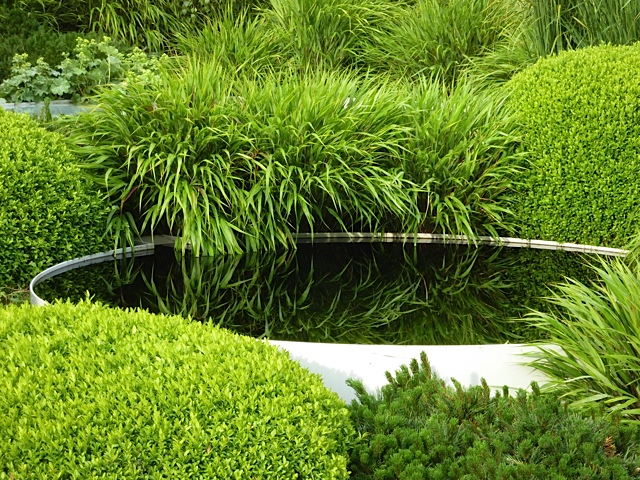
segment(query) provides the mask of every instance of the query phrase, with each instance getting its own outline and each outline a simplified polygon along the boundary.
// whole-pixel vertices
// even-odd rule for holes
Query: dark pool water
[[[127,260],[107,262],[64,273],[37,286],[36,293],[47,301],[69,298],[75,302],[87,297],[118,307],[140,307],[156,313],[174,313],[200,321],[209,321],[243,334],[280,340],[377,344],[478,344],[528,341],[538,339],[538,332],[523,319],[530,308],[546,310],[548,305],[539,298],[549,293],[549,286],[569,277],[588,282],[593,275],[584,262],[592,257],[577,253],[488,247],[356,243],[302,245],[295,251],[197,258],[187,255],[180,257],[170,248],[158,247],[154,255]]]

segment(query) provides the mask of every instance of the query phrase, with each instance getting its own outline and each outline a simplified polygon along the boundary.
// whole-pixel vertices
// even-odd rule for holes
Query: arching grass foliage
[[[597,280],[589,284],[570,279],[555,288],[548,300],[554,308],[550,313],[534,312],[530,315],[530,322],[548,335],[549,339],[534,355],[533,366],[552,378],[547,387],[557,392],[575,408],[592,412],[603,406],[610,412],[620,415],[625,422],[640,424],[640,391],[638,382],[640,369],[640,266],[636,250],[629,260],[604,261],[592,267],[597,276]]]
[[[494,233],[508,223],[502,203],[509,190],[508,176],[513,172],[511,122],[500,101],[465,87],[449,93],[440,85],[426,82],[417,88],[379,78],[358,78],[351,74],[319,71],[314,73],[278,72],[252,79],[226,70],[216,61],[191,57],[177,72],[167,71],[156,83],[137,82],[101,94],[99,110],[70,121],[69,136],[97,182],[105,188],[114,204],[109,228],[118,238],[131,240],[139,231],[178,234],[183,249],[189,243],[196,254],[261,249],[290,244],[298,231],[434,231],[463,234]]]

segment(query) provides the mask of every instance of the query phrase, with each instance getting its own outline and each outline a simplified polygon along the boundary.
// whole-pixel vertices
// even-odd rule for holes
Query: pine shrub
[[[515,397],[509,395],[507,387],[493,396],[487,383],[466,389],[454,381],[455,388],[448,386],[433,373],[424,353],[419,364],[414,358],[409,367],[403,366],[394,376],[387,374],[389,382],[378,395],[367,394],[359,382],[351,381],[359,399],[350,406],[352,418],[361,439],[352,452],[350,468],[354,479],[449,479],[453,480],[492,479],[536,479],[545,480],[609,478],[620,480],[635,477],[640,459],[637,449],[640,433],[637,428],[612,424],[597,416],[590,418],[569,412],[558,398],[541,394],[535,383],[531,385],[532,394],[520,389]]]
[[[640,86],[635,79],[640,70],[640,45],[619,47],[603,46],[567,52],[545,59],[514,77],[509,85],[513,90],[511,104],[519,116],[520,128],[527,169],[520,179],[521,183],[514,208],[520,226],[521,237],[612,246],[623,246],[636,229],[640,210]]]
[[[51,478],[109,478],[113,479],[180,478],[237,479],[264,478],[305,478],[346,479],[347,449],[354,433],[343,401],[324,387],[319,376],[311,374],[276,347],[214,327],[173,316],[156,316],[145,312],[110,309],[96,304],[82,303],[78,305],[62,304],[41,308],[26,306],[0,309],[0,443],[0,478],[32,479]]]
[[[2,241],[0,252],[0,285],[24,285],[41,270],[56,263],[83,255],[103,251],[106,247],[102,239],[106,223],[107,210],[100,194],[81,176],[80,169],[60,135],[47,131],[26,115],[10,113],[0,109],[0,237]]]

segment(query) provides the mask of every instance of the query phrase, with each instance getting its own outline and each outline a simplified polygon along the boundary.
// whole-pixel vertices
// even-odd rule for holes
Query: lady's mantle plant
[[[135,49],[129,53],[123,53],[114,45],[108,36],[99,41],[78,37],[76,46],[72,55],[66,54],[64,60],[54,68],[39,57],[35,64],[31,63],[27,54],[15,54],[10,77],[0,85],[0,96],[11,102],[40,101],[46,98],[67,98],[78,99],[91,93],[98,86],[120,81],[131,75],[143,75],[150,71],[155,72],[160,68],[160,64],[166,57],[150,57],[140,50]]]

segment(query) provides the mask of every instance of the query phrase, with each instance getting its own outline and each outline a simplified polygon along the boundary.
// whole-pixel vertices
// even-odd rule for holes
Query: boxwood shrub
[[[61,136],[45,130],[27,115],[19,115],[0,109],[0,236],[2,244],[0,251],[0,285],[26,284],[32,277],[44,268],[58,262],[86,254],[105,250],[105,245],[101,239],[105,229],[107,211],[99,193],[81,178],[80,171]]]
[[[320,377],[309,373],[279,349],[257,340],[239,336],[217,327],[172,316],[156,316],[146,312],[118,310],[91,303],[59,304],[47,307],[10,307],[0,310],[0,412],[0,478],[32,479],[39,478],[209,478],[213,479],[292,478],[346,479],[347,452],[353,433],[345,403],[323,386]]]
[[[513,88],[511,103],[518,112],[521,125],[522,142],[529,168],[521,178],[522,183],[515,207],[521,226],[520,236],[603,245],[622,246],[635,231],[640,211],[640,85],[635,79],[640,72],[640,45],[630,46],[603,46],[567,52],[545,59],[514,77],[509,85]]]
[[[389,382],[378,396],[366,393],[359,382],[352,382],[359,399],[351,404],[352,417],[361,438],[351,457],[352,479],[445,479],[458,480],[487,479],[536,479],[545,480],[609,478],[620,480],[637,477],[640,458],[637,448],[640,432],[636,427],[611,423],[598,416],[584,417],[568,411],[557,397],[542,394],[534,382],[531,394],[521,390],[513,397],[506,388],[492,396],[491,390],[483,380],[482,385],[465,389],[455,382],[455,388],[448,386],[434,375],[423,352],[420,364],[414,359],[409,368],[405,365],[393,376],[387,374]]]

